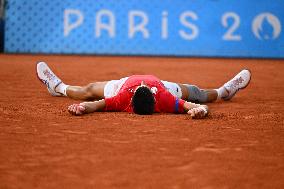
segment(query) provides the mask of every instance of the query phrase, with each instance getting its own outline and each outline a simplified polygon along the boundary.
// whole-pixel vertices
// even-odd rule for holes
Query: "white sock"
[[[67,87],[70,85],[67,85],[62,82],[62,83],[59,84],[55,89],[55,91],[64,95],[65,96],[67,96],[66,89],[67,91]]]
[[[228,93],[223,85],[222,87],[221,87],[217,89],[214,89],[217,91],[218,95],[217,99],[220,99],[225,97],[229,94]]]

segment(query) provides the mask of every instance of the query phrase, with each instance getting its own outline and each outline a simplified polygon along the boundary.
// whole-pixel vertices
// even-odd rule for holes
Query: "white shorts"
[[[161,82],[162,82],[167,90],[173,95],[179,98],[183,97],[182,96],[182,91],[180,87],[177,83],[165,81],[162,80]]]
[[[107,83],[104,88],[104,96],[107,98],[112,97],[118,94],[118,93],[122,86],[128,78],[129,77],[126,77],[119,80],[112,80],[108,82]],[[179,98],[183,97],[182,96],[182,92],[181,89],[179,85],[175,83],[166,81],[161,81],[164,85],[167,90],[173,95]]]
[[[104,88],[104,96],[107,98],[112,97],[118,94],[118,93],[122,86],[128,78],[129,77],[124,77],[126,78],[123,78],[119,80],[114,80],[108,81]]]

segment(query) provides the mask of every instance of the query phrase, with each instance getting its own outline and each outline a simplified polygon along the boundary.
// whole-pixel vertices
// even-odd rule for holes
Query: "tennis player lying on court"
[[[135,75],[116,80],[91,83],[85,86],[73,86],[64,84],[50,69],[45,62],[37,62],[37,74],[39,79],[46,85],[49,92],[52,96],[65,96],[73,99],[87,101],[77,104],[73,104],[68,107],[68,111],[73,115],[79,115],[96,112],[97,111],[115,111],[132,112],[143,115],[149,115],[155,112],[160,113],[187,113],[193,118],[204,118],[208,113],[208,106],[199,104],[196,103],[206,103],[216,101],[217,99],[230,100],[239,90],[244,88],[248,85],[251,78],[251,74],[249,70],[243,70],[232,79],[219,88],[217,89],[201,89],[194,85],[175,83],[161,80],[154,76],[150,75]]]

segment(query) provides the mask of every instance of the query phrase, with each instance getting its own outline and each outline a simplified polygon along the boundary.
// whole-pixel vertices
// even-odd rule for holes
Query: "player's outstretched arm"
[[[70,114],[75,115],[81,115],[91,113],[98,111],[102,111],[105,107],[105,101],[104,99],[102,100],[90,102],[83,102],[79,104],[73,104],[68,107],[68,110]]]
[[[206,117],[208,113],[209,109],[207,105],[202,105],[189,102],[185,102],[184,104],[184,108],[188,115],[189,114],[192,118],[199,119]]]

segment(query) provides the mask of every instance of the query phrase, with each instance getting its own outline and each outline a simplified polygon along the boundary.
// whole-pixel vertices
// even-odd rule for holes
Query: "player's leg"
[[[248,85],[251,78],[251,72],[248,70],[242,70],[242,71],[218,89],[202,89],[194,85],[177,83],[162,81],[162,82],[169,91],[170,92],[174,95],[181,99],[193,102],[205,103],[212,102],[216,101],[218,99],[229,100],[241,89],[243,89]]]
[[[184,84],[178,84],[180,87],[182,92],[182,96],[181,99],[186,100],[192,102],[204,103],[213,102],[217,100],[218,96],[218,94],[216,90],[214,89],[201,89],[198,87],[194,85]]]
[[[217,89],[201,89],[198,87],[194,85],[184,84],[178,84],[181,90],[182,94],[181,98],[185,100],[192,101],[194,101],[202,103],[213,102],[217,100],[218,99],[229,100],[240,90],[245,88],[249,84],[251,77],[251,72],[248,70],[243,70],[240,72],[233,78],[224,84],[224,85]]]
[[[97,82],[91,83],[85,86],[67,86],[66,89],[66,96],[73,99],[82,100],[96,100],[103,99],[104,97],[104,90],[105,86],[107,83],[107,81],[103,81],[105,82]],[[60,90],[60,84],[57,89],[59,92]],[[64,91],[63,87],[60,91]]]
[[[89,100],[100,99],[104,98],[104,88],[107,82],[99,82],[91,83],[85,86],[72,86],[64,84],[59,77],[57,77],[47,65],[45,62],[41,62],[37,63],[37,75],[40,80],[46,85],[49,92],[52,96],[66,96],[73,99],[85,100]]]

